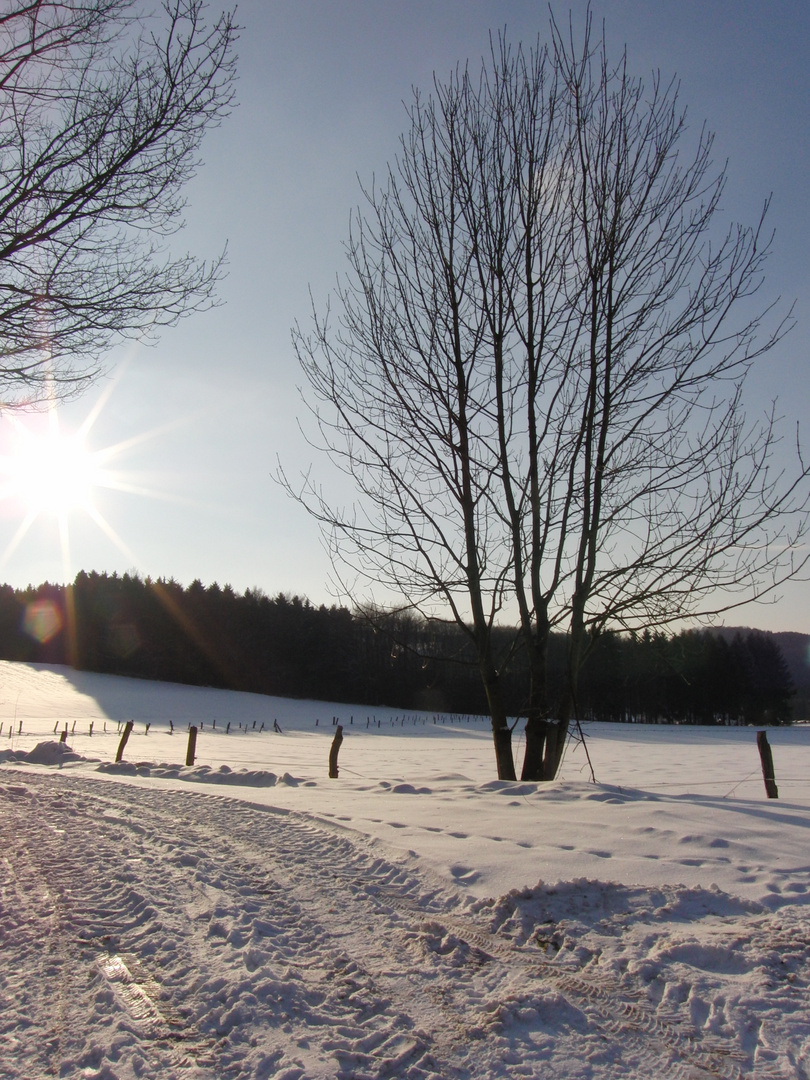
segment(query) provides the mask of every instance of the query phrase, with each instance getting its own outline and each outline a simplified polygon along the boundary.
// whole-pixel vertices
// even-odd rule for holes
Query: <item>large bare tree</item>
[[[0,406],[36,401],[46,394],[69,394],[97,372],[100,356],[117,337],[147,333],[211,302],[223,258],[205,263],[188,254],[170,254],[168,240],[183,224],[183,187],[196,171],[201,137],[227,113],[232,99],[235,28],[229,13],[207,23],[202,0],[168,0],[156,11],[132,0],[7,0],[0,12]]]
[[[384,185],[366,190],[348,242],[349,269],[326,312],[293,336],[319,430],[316,440],[356,483],[359,497],[351,512],[341,511],[308,479],[292,491],[323,524],[350,592],[357,600],[377,588],[429,616],[450,612],[474,643],[492,720],[499,777],[515,777],[510,728],[499,690],[503,666],[520,653],[527,676],[523,712],[527,720],[523,779],[555,777],[576,705],[577,675],[593,641],[604,628],[638,630],[720,610],[764,596],[797,572],[807,558],[796,553],[806,523],[807,473],[799,456],[790,475],[775,462],[778,437],[773,415],[745,409],[743,390],[749,368],[780,339],[791,321],[759,298],[766,251],[762,219],[752,228],[720,224],[725,170],[713,168],[709,133],[688,134],[676,83],[633,79],[623,56],[612,66],[589,21],[580,43],[551,23],[549,44],[526,50],[499,38],[478,73],[461,68],[409,109],[410,126]],[[552,696],[546,678],[548,637],[555,628],[569,635],[568,675]],[[492,626],[512,620],[514,648],[504,657],[493,654]]]

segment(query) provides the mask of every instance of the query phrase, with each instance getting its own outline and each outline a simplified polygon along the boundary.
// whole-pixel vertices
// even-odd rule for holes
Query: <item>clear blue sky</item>
[[[434,70],[442,77],[459,61],[476,61],[487,48],[488,32],[506,27],[511,38],[529,40],[547,32],[547,9],[543,3],[459,0],[242,0],[238,110],[203,146],[204,166],[190,189],[185,245],[199,254],[214,254],[228,241],[230,273],[220,292],[225,305],[163,334],[157,348],[124,348],[109,358],[109,377],[61,412],[63,427],[78,427],[103,392],[113,389],[89,435],[89,446],[97,450],[160,428],[114,461],[133,486],[161,494],[161,499],[123,492],[98,493],[98,511],[127,548],[124,552],[94,522],[77,514],[70,518],[70,565],[65,567],[55,520],[41,517],[0,568],[0,579],[18,586],[71,576],[78,570],[137,571],[156,576],[304,594],[317,602],[328,600],[329,565],[314,525],[271,480],[278,455],[292,473],[314,459],[297,429],[299,375],[289,336],[291,323],[308,318],[310,290],[322,302],[341,267],[350,210],[358,201],[358,181],[383,173],[405,125],[404,105],[414,85],[428,89]],[[776,234],[768,281],[769,292],[796,300],[797,329],[770,359],[753,384],[753,410],[778,397],[789,426],[808,417],[808,329],[810,325],[810,123],[810,5],[806,0],[595,0],[592,7],[615,56],[626,42],[632,72],[678,74],[693,125],[705,122],[717,133],[716,160],[730,162],[725,208],[743,222],[754,222],[767,195],[773,194],[770,222]],[[757,607],[729,618],[730,623],[810,632],[810,586],[794,585],[775,608]],[[20,523],[16,508],[0,505],[0,551],[4,550]],[[569,6],[581,26],[585,3],[555,5],[558,18],[566,19]]]

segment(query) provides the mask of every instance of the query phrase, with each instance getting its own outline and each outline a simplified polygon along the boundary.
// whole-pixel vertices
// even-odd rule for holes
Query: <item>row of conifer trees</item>
[[[70,664],[83,670],[278,695],[448,712],[485,713],[486,708],[468,640],[456,625],[399,615],[369,617],[339,606],[316,606],[299,597],[280,594],[272,598],[255,589],[238,595],[232,588],[194,582],[186,588],[173,581],[81,572],[71,587],[48,584],[22,590],[0,586],[0,657],[21,661]],[[578,707],[582,719],[653,722],[777,724],[791,722],[791,677],[775,638],[750,630],[729,639],[704,629],[671,636],[646,633],[639,637],[608,633],[596,642],[582,674]],[[521,657],[517,653],[504,668],[503,683],[510,713],[520,715]],[[560,635],[551,641],[551,679],[561,678],[566,642]],[[505,628],[496,633],[501,657],[509,656],[510,635]]]

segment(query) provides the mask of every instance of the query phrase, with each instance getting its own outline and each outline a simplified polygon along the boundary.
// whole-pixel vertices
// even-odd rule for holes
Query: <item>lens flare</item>
[[[57,605],[51,600],[43,599],[27,603],[23,621],[23,628],[26,634],[43,645],[58,634],[63,625],[62,615]]]

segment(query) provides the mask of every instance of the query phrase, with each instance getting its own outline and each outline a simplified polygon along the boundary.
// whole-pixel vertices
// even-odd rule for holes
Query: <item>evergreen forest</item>
[[[71,587],[47,583],[22,590],[0,585],[0,658],[27,662],[69,664],[80,670],[293,697],[440,712],[486,713],[486,705],[469,638],[454,624],[399,614],[369,616],[340,606],[315,606],[306,599],[281,593],[273,598],[256,589],[237,594],[230,586],[204,585],[198,580],[185,588],[176,581],[80,572]],[[795,684],[775,635],[750,630],[726,631],[693,628],[674,635],[603,633],[592,645],[579,682],[578,711],[581,719],[692,724],[790,724]],[[496,651],[501,658],[503,687],[510,715],[521,716],[520,687],[525,686],[520,652],[512,653],[513,635],[505,628],[496,632]],[[552,635],[550,653],[552,679],[562,679],[567,643],[564,635]]]

